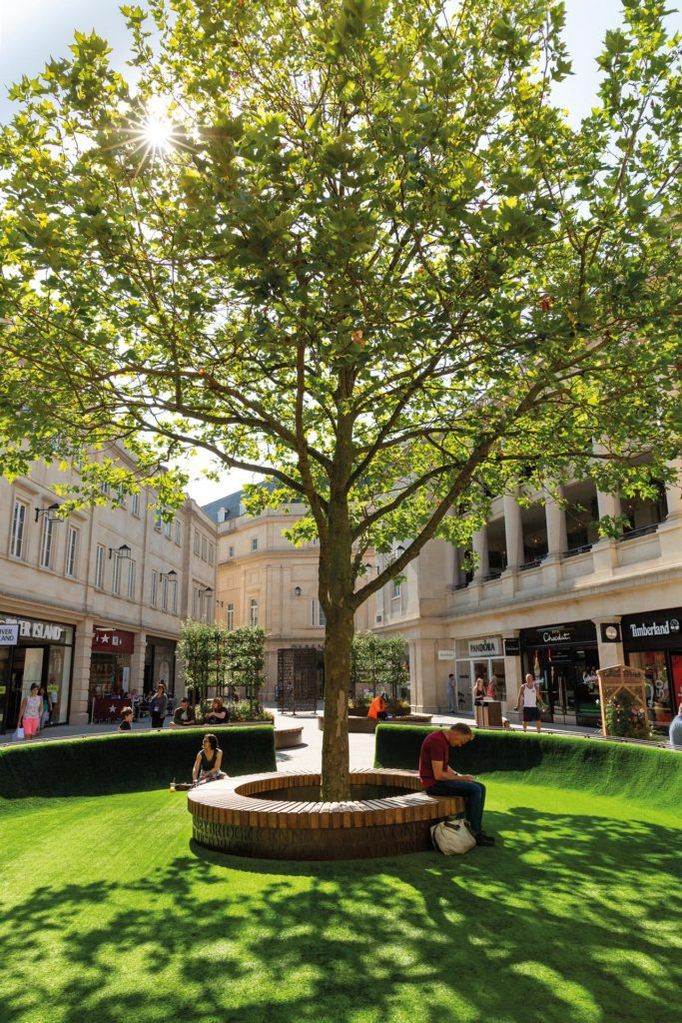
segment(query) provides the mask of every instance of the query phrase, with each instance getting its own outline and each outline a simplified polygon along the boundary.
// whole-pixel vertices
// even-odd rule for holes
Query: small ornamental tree
[[[399,636],[393,637],[384,637],[369,632],[354,636],[352,647],[351,682],[353,689],[362,686],[371,689],[373,693],[385,692],[395,701],[401,699],[402,691],[409,682],[409,672],[406,659],[406,641]]]
[[[265,631],[260,627],[242,627],[227,633],[225,647],[225,665],[227,681],[230,686],[244,689],[246,698],[252,710],[259,710],[259,694],[265,680],[264,670],[265,664]]]
[[[6,475],[25,471],[34,457],[77,458],[92,491],[111,467],[92,469],[91,446],[123,437],[146,473],[182,448],[205,450],[227,467],[262,473],[278,485],[253,491],[251,510],[299,498],[309,508],[291,538],[319,538],[319,599],[326,618],[322,797],[335,801],[349,795],[347,710],[354,614],[360,605],[402,571],[434,535],[464,546],[485,515],[490,496],[522,485],[550,487],[572,478],[592,477],[600,489],[652,490],[652,476],[669,480],[668,462],[682,451],[679,241],[682,221],[682,81],[679,38],[666,33],[664,0],[623,0],[624,23],[607,33],[599,60],[602,78],[592,111],[576,126],[552,99],[552,88],[572,70],[562,38],[564,8],[559,0],[152,0],[123,8],[134,41],[130,73],[114,69],[105,40],[77,33],[70,59],[56,59],[12,90],[20,110],[0,136],[0,463]],[[405,550],[377,575],[366,574],[366,550],[386,552],[406,537]],[[117,485],[137,486],[134,472]]]
[[[221,692],[227,679],[227,642],[230,634],[222,627],[216,624],[189,620],[181,624],[181,632],[178,644],[178,654],[182,661],[186,684],[193,706],[202,706],[211,687]]]

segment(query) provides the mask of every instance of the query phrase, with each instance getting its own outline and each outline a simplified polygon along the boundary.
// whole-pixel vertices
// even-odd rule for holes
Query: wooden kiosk
[[[646,675],[643,670],[624,665],[617,665],[597,670],[602,728],[602,735],[607,736],[606,707],[608,702],[622,692],[626,692],[631,695],[635,703],[644,712],[645,718],[648,713],[646,694]]]

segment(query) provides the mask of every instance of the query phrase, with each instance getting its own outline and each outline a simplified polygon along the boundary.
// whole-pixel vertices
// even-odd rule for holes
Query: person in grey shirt
[[[679,747],[682,748],[682,702],[678,708],[678,712],[671,722],[669,729],[669,741],[671,746]]]
[[[152,729],[161,729],[167,713],[168,705],[168,697],[166,693],[165,684],[161,681],[157,686],[156,692],[150,703],[151,725]]]

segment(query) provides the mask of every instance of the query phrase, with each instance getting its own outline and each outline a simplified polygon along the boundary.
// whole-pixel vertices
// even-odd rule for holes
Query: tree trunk
[[[324,729],[323,735],[321,796],[324,801],[336,801],[350,799],[349,741],[348,734],[348,693],[351,664],[351,652],[354,629],[354,614],[352,608],[343,606],[335,609],[327,620],[324,652],[325,674]]]

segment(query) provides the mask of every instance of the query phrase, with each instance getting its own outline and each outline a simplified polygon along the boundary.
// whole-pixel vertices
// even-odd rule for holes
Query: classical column
[[[682,460],[678,460],[671,464],[676,474],[674,481],[668,484],[666,488],[667,513],[666,520],[682,517]]]
[[[561,557],[567,549],[567,535],[565,507],[557,500],[549,498],[546,503],[545,508],[548,544],[547,560],[554,560]],[[563,488],[560,488],[558,497],[563,497]]]
[[[476,564],[474,571],[474,581],[483,581],[489,573],[489,563],[488,544],[487,527],[485,526],[473,534],[472,542],[473,552],[475,556]]]
[[[505,494],[503,500],[506,548],[507,558],[507,570],[517,570],[524,560],[523,547],[522,515],[520,506],[513,495]]]
[[[618,562],[618,546],[617,541],[610,537],[602,537],[592,548],[593,563],[595,572],[604,572],[611,573]],[[614,517],[621,514],[621,503],[618,495],[606,493],[597,490],[598,510],[600,519],[605,516]]]
[[[679,553],[682,548],[682,459],[671,464],[676,473],[676,478],[666,486],[666,492],[667,514],[664,522],[659,525],[658,534],[662,558],[679,560]]]
[[[146,632],[142,632],[134,634],[134,646],[133,653],[131,657],[131,675],[129,685],[129,691],[137,690],[138,695],[142,695],[144,691],[144,674],[146,651]]]
[[[625,663],[622,629],[620,631],[620,637],[614,641],[608,635],[609,626],[614,627],[620,627],[621,615],[616,614],[592,619],[596,628],[599,663],[599,667],[603,668]],[[606,639],[602,634],[602,625],[606,634]]]
[[[88,724],[88,700],[91,665],[94,618],[86,617],[76,626],[73,653],[73,664],[70,705],[69,724]]]

